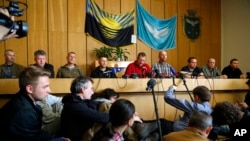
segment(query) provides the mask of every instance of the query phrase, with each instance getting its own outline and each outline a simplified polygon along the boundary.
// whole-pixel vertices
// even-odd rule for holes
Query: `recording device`
[[[248,79],[250,79],[250,72],[247,72],[246,74]]]
[[[112,70],[107,70],[109,71],[104,71],[103,73],[105,76],[105,78],[110,78],[111,76]]]
[[[153,88],[156,84],[156,80],[154,79],[150,79],[147,83],[146,91],[149,91],[153,89]]]
[[[130,76],[130,78],[134,78],[135,79],[139,78],[139,75],[136,73],[132,73]]]
[[[158,69],[156,69],[154,70],[155,74],[155,78],[165,78],[160,74]]]
[[[2,13],[0,13],[0,25],[1,25],[9,29],[10,29],[8,34],[10,34],[14,32],[15,29],[18,36],[17,38],[19,38],[27,36],[28,30],[28,25],[26,21],[18,20],[20,21],[12,21],[9,17]],[[17,16],[21,16],[23,15],[23,11],[27,9],[27,4],[18,1],[10,0],[6,0],[9,1],[9,6],[7,7],[0,6],[2,7],[0,8],[7,9],[10,15]],[[21,4],[25,6],[25,9],[21,9],[19,8],[19,4]]]

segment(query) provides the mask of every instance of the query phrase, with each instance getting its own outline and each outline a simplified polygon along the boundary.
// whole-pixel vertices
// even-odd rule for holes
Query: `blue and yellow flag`
[[[85,32],[92,36],[94,38],[107,45],[112,47],[116,47],[125,46],[131,44],[131,36],[133,35],[134,31],[134,10],[125,14],[121,15],[116,15],[108,13],[103,10],[101,10],[97,4],[92,0],[87,0],[86,7],[86,19]]]
[[[166,50],[174,48],[176,45],[176,16],[171,17],[173,18],[167,19],[158,19],[149,14],[142,6],[139,2],[139,0],[137,0],[136,4],[137,10],[137,35],[139,39],[152,48],[158,50]]]

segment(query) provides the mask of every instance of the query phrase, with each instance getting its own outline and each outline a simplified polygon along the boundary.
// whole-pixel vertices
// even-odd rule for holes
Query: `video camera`
[[[27,36],[28,30],[28,25],[26,21],[18,20],[20,21],[12,21],[9,17],[2,13],[0,13],[0,25],[1,25],[9,29],[10,29],[8,34],[10,34],[14,32],[15,29],[18,36],[17,38],[19,38]],[[7,7],[1,6],[1,8],[6,9],[8,10],[9,14],[14,16],[18,16],[18,17],[23,15],[23,11],[27,9],[27,4],[18,1],[10,0],[6,0],[9,1],[9,6]],[[19,8],[19,4],[21,4],[25,6],[25,9],[21,9]]]

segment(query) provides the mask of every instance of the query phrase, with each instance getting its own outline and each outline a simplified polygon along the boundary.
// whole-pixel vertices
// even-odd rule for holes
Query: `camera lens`
[[[28,26],[27,22],[21,20],[14,22],[13,27],[14,28],[11,28],[10,32],[13,32],[13,30],[16,30],[16,34],[19,36],[16,38],[19,38],[27,36],[28,32]]]

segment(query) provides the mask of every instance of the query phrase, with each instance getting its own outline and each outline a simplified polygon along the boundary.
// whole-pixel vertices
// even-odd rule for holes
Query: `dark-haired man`
[[[107,66],[108,64],[108,58],[106,56],[102,56],[98,58],[98,60],[99,66],[92,71],[91,76],[93,78],[117,78],[116,74],[112,71],[112,69]]]
[[[173,122],[173,127],[172,131],[178,131],[183,130],[187,128],[190,115],[195,111],[200,110],[198,111],[203,111],[209,114],[212,112],[212,109],[210,104],[211,94],[210,90],[205,86],[198,86],[193,89],[193,97],[194,101],[190,101],[183,99],[176,99],[174,92],[174,91],[176,88],[176,86],[171,86],[167,92],[165,94],[164,98],[165,102],[178,109],[184,112],[184,115],[180,118],[177,120]]]
[[[235,58],[234,58],[230,60],[230,64],[223,69],[222,71],[222,75],[226,75],[228,79],[229,78],[245,78],[244,74],[242,72],[239,67],[239,60]]]
[[[46,63],[46,52],[42,50],[38,50],[34,52],[34,59],[36,63],[32,65],[42,68],[43,68],[50,72],[51,74],[50,78],[54,78],[54,66],[48,63]]]
[[[2,107],[0,115],[0,141],[15,141],[19,140],[20,141],[48,141],[56,138],[56,136],[52,134],[45,131],[41,130],[42,122],[42,116],[43,114],[40,106],[35,103],[44,99],[50,93],[50,89],[49,85],[50,85],[49,79],[50,73],[40,68],[32,66],[29,66],[22,71],[19,77],[19,91],[14,98],[9,101]]]
[[[250,136],[250,114],[248,110],[244,111],[240,110],[242,109],[236,106],[236,105],[229,102],[219,102],[221,103],[217,103],[213,109],[212,115],[214,124],[218,126],[223,125],[228,125],[230,130],[228,135],[230,139],[228,140],[233,141],[248,141]]]
[[[90,100],[94,92],[93,91],[92,79],[88,77],[81,76],[74,79],[71,85],[71,94],[66,95],[64,96],[62,101],[64,105],[61,116],[61,124],[62,132],[63,136],[70,138],[73,141],[79,141],[81,140],[83,135],[88,129],[92,127],[95,122],[106,123],[109,121],[109,117],[108,113],[103,113],[97,111],[98,103],[95,102]]]
[[[188,63],[188,65],[183,67],[181,70],[181,74],[182,73],[184,77],[189,78],[205,78],[204,75],[201,70],[197,65],[197,61],[196,57],[189,57],[187,61]]]

